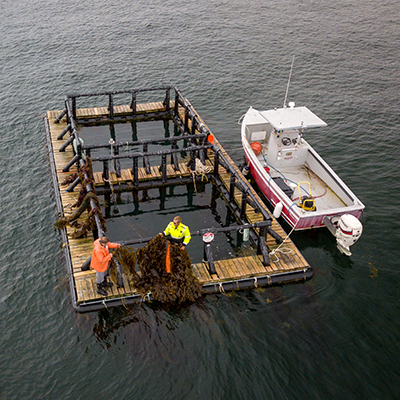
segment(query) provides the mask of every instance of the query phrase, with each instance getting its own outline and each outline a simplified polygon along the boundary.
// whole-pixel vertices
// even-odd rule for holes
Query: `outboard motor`
[[[357,218],[349,214],[345,214],[341,216],[328,217],[324,217],[323,223],[327,226],[331,233],[336,237],[337,245],[338,249],[347,256],[351,256],[350,247],[352,245],[359,239],[362,233],[363,228],[361,222]]]

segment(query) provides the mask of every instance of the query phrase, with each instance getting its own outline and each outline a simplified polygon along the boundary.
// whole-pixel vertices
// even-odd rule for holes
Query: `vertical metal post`
[[[208,264],[209,273],[212,275],[212,274],[216,274],[215,266],[213,258],[213,252],[212,254],[211,244],[209,243],[204,242],[204,244],[203,255],[204,259]]]
[[[216,215],[217,215],[216,211],[217,205],[217,201],[216,201],[219,196],[219,193],[216,185],[212,185],[211,195],[210,208],[213,214]]]
[[[169,110],[170,112],[170,88],[169,88],[167,89],[166,90],[165,105],[167,113]]]
[[[231,173],[230,179],[229,196],[229,200],[230,202],[234,201],[235,182],[235,176]]]
[[[240,218],[243,219],[245,218],[246,212],[247,197],[247,193],[243,192],[242,193],[241,207],[240,214]]]
[[[150,165],[149,161],[149,157],[145,154],[148,153],[148,145],[149,144],[145,143],[143,145],[143,151],[144,155],[143,160],[143,166],[146,170],[146,173],[149,174],[151,173]]]
[[[134,92],[136,91],[132,92],[132,98],[131,103],[132,115],[135,117],[137,113],[136,104],[136,92]]]
[[[115,142],[111,137],[109,141],[110,147],[110,151],[111,157],[113,157],[115,153],[114,152],[114,144]],[[115,160],[111,159],[111,167],[109,172],[113,174],[116,173],[115,168]]]
[[[178,115],[179,98],[179,94],[177,90],[175,88],[175,96],[174,111],[174,115],[177,119]]]
[[[82,144],[81,140],[77,134],[76,130],[74,133],[75,139],[76,141],[72,144],[76,143],[76,153],[81,160],[82,156]],[[78,167],[79,169],[79,164]]]
[[[133,201],[134,207],[134,215],[138,215],[137,214],[139,211],[139,200],[138,191],[136,190],[132,190]]]
[[[192,207],[193,205],[194,193],[195,191],[194,186],[192,181],[191,183],[190,183],[186,185],[187,189],[188,207]]]
[[[132,170],[133,176],[133,182],[136,187],[139,183],[138,172],[138,157],[133,157],[133,166]]]
[[[114,165],[117,177],[121,178],[121,167],[119,158],[114,160]],[[115,155],[119,155],[119,146],[115,146],[114,149],[114,153]]]
[[[266,266],[270,265],[270,261],[268,252],[268,248],[266,242],[266,227],[260,227],[260,231],[258,239],[257,248],[257,252],[258,254],[262,254],[263,258],[263,265]]]
[[[161,187],[159,188],[160,198],[160,211],[165,210],[166,191],[166,189],[165,187]]]
[[[136,141],[138,140],[137,133],[137,123],[136,121],[132,121],[131,123],[132,133],[132,141]]]
[[[189,108],[185,107],[185,113],[184,130],[184,134],[188,133],[188,128],[189,114],[188,109]]]
[[[199,157],[204,166],[205,165],[206,157],[206,149],[202,149],[200,150],[199,151]],[[200,145],[203,146],[206,144],[206,139],[204,136],[199,142]]]
[[[196,126],[195,119],[192,115],[191,118],[191,134],[194,135],[196,134]]]
[[[111,215],[111,197],[110,193],[106,193],[104,196],[105,202],[105,214],[106,218],[109,218]]]
[[[219,174],[219,152],[215,152],[214,155],[214,169],[213,174],[216,178]]]
[[[103,172],[102,176],[104,181],[105,181],[105,186],[108,187],[110,186],[109,182],[108,182],[110,177],[109,174],[109,167],[108,160],[104,160],[103,163]]]
[[[167,180],[167,167],[166,158],[167,158],[166,154],[163,154],[162,157],[161,167],[162,177],[162,181],[164,184]]]
[[[72,114],[75,121],[76,121],[77,117],[76,119],[76,97],[73,97],[72,100]]]
[[[169,138],[170,137],[169,120],[164,120],[163,122],[165,134],[165,138]]]
[[[112,94],[109,94],[109,105],[108,107],[109,111],[109,115],[111,119],[114,117],[113,96]]]
[[[196,169],[196,162],[195,151],[191,150],[193,151],[190,151],[190,169],[191,171],[195,171]]]
[[[116,141],[115,124],[114,123],[110,123],[109,125],[110,133],[111,138],[115,141]]]
[[[171,163],[174,167],[175,172],[176,171],[179,171],[179,165],[177,157],[177,153],[173,152],[172,154],[171,152]],[[178,149],[178,146],[176,142],[172,142],[171,147],[172,150]]]

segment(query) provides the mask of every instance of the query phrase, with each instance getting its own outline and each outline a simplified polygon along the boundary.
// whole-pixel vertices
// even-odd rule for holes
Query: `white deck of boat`
[[[301,167],[289,167],[281,168],[280,171],[287,180],[297,183],[303,181],[309,182],[311,186],[311,195],[315,198],[316,206],[318,211],[339,208],[346,207],[346,205],[326,184],[315,177],[305,165]],[[297,187],[293,194],[293,200],[298,203],[299,192]],[[270,173],[272,177],[283,176],[272,169],[271,169]],[[302,187],[308,191],[308,184],[301,184]],[[305,191],[302,189],[302,196],[306,195]],[[324,194],[326,188],[326,193]]]

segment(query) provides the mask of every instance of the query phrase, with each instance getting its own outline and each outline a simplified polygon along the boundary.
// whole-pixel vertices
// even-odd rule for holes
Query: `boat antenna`
[[[287,85],[285,97],[283,107],[286,108],[286,103],[289,87],[292,73],[294,62],[295,57],[293,54],[292,61],[289,77]]]

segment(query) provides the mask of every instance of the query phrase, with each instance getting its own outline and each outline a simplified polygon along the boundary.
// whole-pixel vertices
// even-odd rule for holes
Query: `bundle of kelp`
[[[104,232],[106,231],[105,221],[102,215],[100,209],[100,205],[97,197],[94,193],[90,192],[86,194],[84,199],[77,210],[70,216],[62,217],[57,220],[55,224],[58,229],[62,229],[68,225],[75,228],[75,231],[69,234],[72,238],[87,237],[88,231],[93,231],[96,227],[96,223],[94,215],[98,214],[100,218],[101,225]],[[81,223],[76,220],[82,215],[85,210],[88,210],[88,214],[86,219]],[[92,209],[90,203],[91,199],[96,203],[96,207]]]
[[[78,179],[78,174],[76,173],[74,173],[69,175],[64,179],[65,180],[61,182],[61,185],[65,185],[73,183],[76,179],[77,177]]]
[[[122,274],[124,273],[129,281],[133,282],[135,278],[136,280],[137,274],[135,270],[136,260],[136,255],[134,249],[125,246],[121,246],[113,251],[113,257],[110,264],[109,269],[110,275],[112,280],[116,283],[119,288],[123,286]]]
[[[191,267],[191,261],[185,249],[181,250],[179,245],[172,244],[170,250],[171,272],[167,272],[166,267],[167,245],[167,239],[163,236],[158,235],[144,247],[136,251],[136,258],[140,273],[131,273],[133,286],[144,296],[151,292],[152,298],[163,303],[181,303],[189,301],[194,301],[201,296],[201,292],[202,286],[198,280],[193,274]],[[126,261],[121,260],[121,265]]]
[[[96,229],[95,214],[99,215],[101,225],[104,232],[106,232],[106,224],[101,212],[101,208],[97,197],[94,193],[86,191],[86,185],[90,184],[94,187],[91,170],[92,166],[91,158],[86,157],[85,164],[79,169],[79,177],[82,183],[81,188],[77,202],[71,207],[78,207],[76,211],[72,215],[59,218],[55,224],[57,228],[61,229],[68,225],[75,228],[74,232],[70,233],[70,236],[74,238],[87,237],[88,231],[92,231]],[[78,222],[77,219],[82,215],[85,210],[88,210],[88,215],[84,222]],[[68,180],[76,179],[77,174],[73,174],[70,179],[67,178],[62,184]],[[92,199],[96,205],[92,210],[90,203]],[[89,179],[84,179],[85,174]]]

